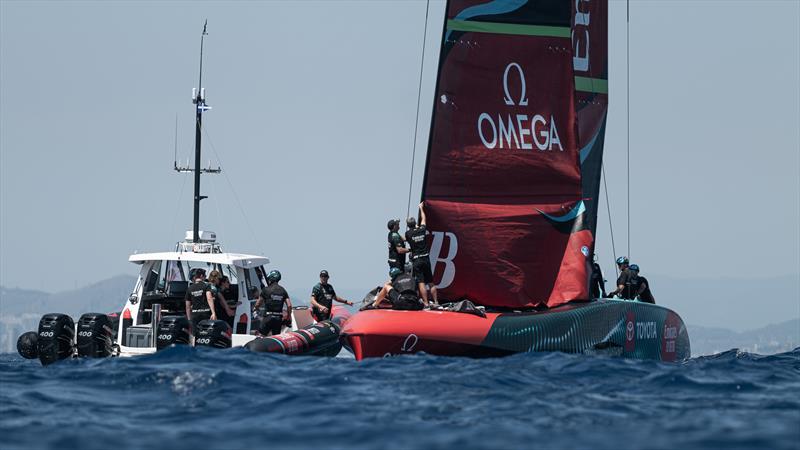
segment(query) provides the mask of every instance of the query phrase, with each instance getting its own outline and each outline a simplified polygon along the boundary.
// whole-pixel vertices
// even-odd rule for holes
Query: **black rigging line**
[[[613,224],[611,218],[610,204],[609,199],[607,186],[606,181],[606,177],[604,168],[604,164],[601,162],[602,177],[605,194],[609,224],[611,237],[612,248],[612,252],[614,260],[614,266],[618,278],[619,275],[619,270],[616,264],[616,260],[617,256],[615,246],[614,236],[613,229]]]
[[[411,171],[408,193],[406,219],[410,214],[410,206],[413,183],[414,170],[418,128],[420,103],[421,97],[421,91],[423,76],[424,62],[426,42],[429,8],[430,0],[426,1],[426,8],[424,32],[422,44],[422,51],[420,69],[418,88],[418,95],[416,109],[414,135],[412,150]]]

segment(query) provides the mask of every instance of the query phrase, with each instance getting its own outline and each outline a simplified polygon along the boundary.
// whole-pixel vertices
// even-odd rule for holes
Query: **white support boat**
[[[193,227],[171,252],[137,253],[130,256],[129,261],[141,266],[136,284],[120,313],[116,325],[114,319],[117,314],[86,313],[76,322],[66,314],[46,314],[41,318],[37,332],[24,333],[18,340],[17,349],[24,358],[39,358],[43,365],[74,356],[87,357],[130,356],[149,354],[173,344],[203,345],[213,347],[241,347],[257,338],[253,307],[261,290],[266,287],[268,257],[249,254],[223,252],[214,232],[200,231],[199,220],[200,201],[207,197],[200,194],[200,174],[205,173],[220,173],[222,168],[201,168],[201,148],[202,114],[212,108],[206,104],[205,90],[202,86],[202,59],[204,38],[207,34],[205,24],[201,39],[199,82],[192,95],[196,117],[194,167],[180,167],[175,160],[174,170],[184,173],[193,172],[194,178]],[[230,288],[222,293],[229,306],[235,307],[232,323],[216,320],[202,321],[192,330],[186,314],[186,296],[192,269],[202,268],[208,273],[215,269],[230,280]],[[308,333],[303,328],[313,327],[316,323],[308,307],[298,306],[291,311],[291,330],[285,327],[281,331],[301,331],[297,336],[285,338],[294,343],[291,352],[301,349],[319,353],[339,351],[338,329],[324,340],[314,338],[331,325],[325,322],[319,325],[320,329]],[[263,343],[254,347],[254,351],[289,351],[281,348],[276,349]]]

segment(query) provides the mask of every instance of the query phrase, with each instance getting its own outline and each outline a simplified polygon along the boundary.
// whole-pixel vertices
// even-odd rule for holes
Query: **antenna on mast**
[[[201,143],[202,115],[204,111],[212,109],[205,103],[205,88],[202,87],[202,70],[204,38],[207,34],[207,19],[204,24],[203,31],[201,35],[200,60],[199,79],[198,87],[192,89],[192,101],[196,106],[195,162],[193,169],[188,166],[178,166],[176,162],[174,168],[177,172],[194,172],[194,197],[193,220],[193,235],[192,239],[193,243],[199,243],[199,215],[200,201],[208,197],[200,194],[200,175],[203,173],[220,173],[222,167],[212,168],[210,163],[208,168],[201,168]]]

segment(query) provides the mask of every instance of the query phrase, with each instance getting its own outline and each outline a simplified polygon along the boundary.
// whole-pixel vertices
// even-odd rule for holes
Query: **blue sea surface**
[[[251,353],[243,349],[223,350],[174,347],[147,357],[67,360],[46,367],[13,354],[0,354],[0,449],[19,448],[171,448],[346,448],[351,449],[460,448],[581,448],[604,449],[769,448],[800,449],[800,349],[770,357],[731,351],[678,364],[554,353],[517,355],[493,360],[411,355],[358,362],[347,358],[292,357]]]

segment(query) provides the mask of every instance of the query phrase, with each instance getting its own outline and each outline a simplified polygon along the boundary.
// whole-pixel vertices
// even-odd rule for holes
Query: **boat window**
[[[236,267],[229,265],[221,266],[221,272],[223,276],[227,276],[230,281],[232,285],[238,284],[238,278],[236,272]]]
[[[247,269],[245,271],[245,279],[248,296],[249,299],[257,298],[256,289],[259,293],[266,285],[263,269],[260,267]]]
[[[165,273],[165,279],[166,283],[174,281],[188,281],[186,275],[183,270],[183,265],[181,261],[168,261],[167,265],[167,269]]]
[[[162,271],[162,266],[165,261],[154,261],[150,263],[150,269],[145,279],[144,292],[154,292],[160,289],[163,290],[164,285],[161,285],[161,281],[159,275]]]
[[[199,261],[183,261],[186,265],[186,274],[191,273],[191,270],[197,268],[203,268],[206,272],[206,277],[213,270],[213,266],[211,263]],[[187,281],[192,281],[187,278]]]

